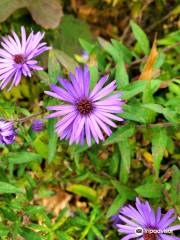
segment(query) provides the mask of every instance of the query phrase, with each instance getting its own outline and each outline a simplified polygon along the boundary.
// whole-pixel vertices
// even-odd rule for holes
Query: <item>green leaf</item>
[[[95,190],[88,186],[83,185],[79,184],[75,184],[68,186],[67,190],[70,192],[72,192],[76,194],[84,197],[89,199],[89,200],[93,201],[97,199],[97,194]]]
[[[122,54],[120,55],[116,48],[110,43],[102,38],[100,37],[98,37],[98,40],[100,44],[105,51],[111,55],[115,62],[118,62],[121,57],[122,59]]]
[[[130,170],[131,160],[131,147],[129,143],[129,140],[127,139],[125,139],[119,143],[118,144],[118,145],[121,155],[120,172],[120,176],[119,177],[121,182],[123,183],[127,183]]]
[[[147,198],[160,198],[161,194],[162,185],[159,183],[148,183],[143,185],[142,185],[136,188],[135,189],[136,192],[141,196]]]
[[[18,188],[15,186],[9,183],[5,182],[0,182],[0,193],[20,193],[23,191],[19,188]]]
[[[132,29],[134,35],[138,43],[141,48],[141,50],[146,54],[144,55],[148,55],[150,51],[150,46],[149,41],[146,34],[145,33],[132,19],[130,22],[130,25]]]
[[[76,61],[65,53],[61,51],[57,50],[56,51],[57,55],[56,55],[58,62],[70,72],[74,72],[75,68],[77,65]]]
[[[73,240],[75,239],[70,236],[70,235],[63,231],[59,231],[58,230],[57,235],[59,238],[57,239],[66,240]]]
[[[116,198],[114,200],[107,212],[107,216],[106,214],[107,218],[108,218],[115,214],[118,214],[118,210],[123,206],[127,199],[125,195],[119,194],[118,194]]]
[[[105,240],[104,236],[103,235],[99,230],[97,227],[93,226],[91,227],[93,228],[91,228],[96,237],[100,240]],[[88,240],[89,240],[89,239],[88,238]]]
[[[134,127],[130,125],[126,125],[126,126],[119,127],[104,143],[104,145],[110,145],[108,144],[118,143],[125,140],[129,137],[133,136],[135,132],[135,128]]]
[[[9,162],[12,164],[20,164],[27,163],[33,161],[40,161],[42,158],[39,154],[31,152],[19,152],[17,153],[9,153]]]
[[[90,80],[91,78],[90,84],[90,88],[93,89],[99,78],[99,74],[98,69],[96,66],[91,66],[89,67],[90,73]]]
[[[162,106],[158,104],[150,103],[148,104],[144,104],[143,107],[147,108],[155,112],[163,114],[166,119],[175,123],[177,123],[178,119],[177,115],[176,117],[176,112],[167,108],[165,108]]]
[[[95,45],[81,38],[80,37],[79,41],[84,50],[89,54],[92,54],[90,53],[94,50],[95,46]]]
[[[144,103],[152,103],[154,102],[153,93],[151,86],[151,81],[147,81],[146,87],[145,88],[143,92],[142,101]],[[151,123],[155,121],[156,113],[153,111],[149,109],[144,109],[144,111],[146,114],[146,123]]]
[[[119,153],[117,145],[115,145],[115,148],[112,158],[110,159],[109,172],[112,176],[116,174],[118,171],[120,159]]]
[[[48,154],[48,151],[47,144],[44,143],[40,138],[41,137],[37,137],[33,142],[32,144],[37,153],[41,156],[46,159]]]
[[[133,82],[126,86],[122,87],[120,87],[120,89],[123,93],[122,97],[121,98],[125,100],[127,100],[131,98],[144,91],[145,87],[146,87],[147,81],[145,80],[140,80]],[[159,87],[161,83],[161,81],[159,80],[151,80],[151,84],[152,92],[154,93]]]
[[[132,189],[129,187],[127,187],[127,184],[124,185],[118,181],[114,180],[111,181],[114,187],[115,187],[119,194],[124,195],[125,195],[128,200],[134,200],[134,199],[136,196],[136,191],[135,193],[134,189]]]
[[[173,171],[172,174],[171,188],[170,191],[171,199],[172,199],[174,204],[179,205],[180,205],[180,196],[178,188],[179,188],[180,172],[179,168],[175,165],[172,168]]]
[[[117,51],[122,53],[122,57],[124,62],[130,64],[133,56],[134,55],[132,51],[120,42],[114,39],[111,40],[111,41],[113,45],[117,50]]]
[[[20,235],[26,239],[27,240],[43,240],[42,236],[41,238],[40,235],[38,233],[31,230],[27,228],[23,227],[20,231]]]
[[[55,158],[56,154],[57,143],[58,137],[55,131],[54,126],[56,122],[56,119],[49,119],[48,122],[48,133],[49,137],[48,150],[48,161],[49,163]]]
[[[120,116],[127,120],[131,120],[137,122],[139,122],[145,124],[151,123],[154,120],[155,114],[153,114],[149,115],[147,109],[143,107],[145,106],[139,102],[138,103],[135,99],[134,101],[131,101],[128,105],[124,105],[123,108],[124,112],[120,114]]]
[[[43,83],[47,85],[51,84],[50,83],[49,75],[44,71],[36,71],[35,73],[41,81]]]
[[[82,48],[80,44],[79,39],[82,39],[88,42],[92,42],[93,38],[92,39],[92,34],[90,30],[89,25],[84,21],[75,17],[72,15],[67,15],[66,13],[62,19],[61,23],[55,34],[53,33],[52,37],[54,38],[53,44],[54,48],[60,49],[60,50],[64,52],[70,56],[74,56],[74,54],[81,54],[82,52]]]
[[[116,66],[116,72],[115,77],[117,85],[117,89],[119,90],[120,88],[129,84],[129,77],[126,70],[125,65],[125,64],[122,58],[120,58]]]
[[[57,79],[60,74],[60,66],[58,60],[57,62],[56,54],[56,50],[53,49],[49,51],[48,66],[48,71],[50,82],[50,83],[55,84],[57,81]]]
[[[152,150],[153,162],[155,170],[156,176],[157,178],[159,175],[160,165],[163,158],[164,152],[167,146],[167,144],[168,138],[166,129],[160,128],[156,128],[151,131],[153,131],[152,142]]]
[[[7,237],[7,236],[9,232],[9,227],[5,226],[4,224],[0,223],[0,237],[6,237]],[[4,238],[2,238],[2,239],[3,239]]]

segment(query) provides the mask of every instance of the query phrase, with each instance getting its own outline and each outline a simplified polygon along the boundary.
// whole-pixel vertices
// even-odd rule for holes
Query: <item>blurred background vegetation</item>
[[[180,154],[179,150],[180,144],[179,118],[180,110],[180,54],[180,6],[178,0],[63,0],[0,0],[0,36],[8,35],[12,29],[20,34],[20,26],[24,25],[28,32],[40,30],[46,32],[45,39],[53,48],[50,52],[43,55],[40,59],[41,63],[44,67],[44,71],[35,73],[32,79],[23,79],[18,87],[9,92],[5,90],[0,92],[0,117],[7,119],[19,119],[44,110],[51,100],[42,93],[47,90],[50,83],[56,83],[58,74],[67,77],[77,64],[88,64],[91,72],[92,87],[101,75],[106,73],[110,74],[110,81],[116,78],[118,89],[124,91],[123,97],[126,102],[122,116],[126,119],[125,123],[121,126],[103,143],[91,147],[75,145],[70,146],[64,141],[59,141],[53,130],[55,120],[49,120],[41,134],[32,132],[30,120],[18,127],[18,135],[15,143],[11,146],[0,145],[0,239],[55,240],[83,240],[110,239],[115,240],[120,238],[111,225],[110,218],[124,203],[133,202],[136,196],[149,200],[154,208],[161,206],[164,212],[173,207],[178,215],[180,208],[180,177],[179,164]],[[86,59],[82,55],[84,51],[89,55]]]

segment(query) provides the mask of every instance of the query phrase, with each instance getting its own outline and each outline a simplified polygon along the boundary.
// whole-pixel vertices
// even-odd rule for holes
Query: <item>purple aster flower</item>
[[[119,233],[123,233],[128,235],[120,239],[123,240],[135,239],[144,240],[179,240],[180,238],[167,234],[171,233],[176,230],[180,230],[180,225],[170,226],[176,219],[176,216],[172,216],[174,212],[174,209],[169,210],[166,214],[162,215],[160,206],[157,210],[157,213],[154,212],[147,201],[145,203],[141,203],[139,199],[137,197],[136,202],[136,208],[135,208],[130,205],[122,207],[118,216],[119,216],[119,221],[121,221],[116,224],[116,227]]]
[[[0,119],[0,144],[12,144],[14,142],[15,138],[14,124],[13,121],[9,122],[3,121],[5,120]]]
[[[44,127],[44,124],[41,120],[35,119],[32,121],[32,129],[34,132],[38,132],[42,131]]]
[[[14,86],[18,85],[21,79],[22,75],[26,76],[31,77],[32,73],[32,70],[42,70],[43,68],[38,65],[38,61],[33,59],[45,51],[49,50],[51,47],[47,47],[45,42],[41,42],[44,36],[44,33],[38,32],[34,34],[33,31],[26,39],[26,32],[24,27],[21,27],[21,42],[17,35],[13,30],[12,35],[8,35],[7,38],[3,37],[2,38],[1,44],[3,48],[0,49],[0,88],[3,89],[11,82],[11,86],[10,86],[9,90]]]
[[[124,103],[119,97],[123,94],[119,92],[110,96],[109,95],[115,90],[116,86],[116,81],[112,81],[111,83],[104,87],[103,87],[108,79],[108,75],[101,78],[92,91],[90,91],[90,73],[87,65],[86,67],[85,65],[84,70],[80,67],[75,69],[75,76],[70,72],[70,82],[67,80],[60,77],[58,79],[63,88],[61,88],[55,85],[50,85],[52,91],[45,91],[45,93],[64,102],[64,104],[55,106],[50,106],[46,108],[49,110],[55,110],[56,112],[50,114],[45,118],[52,118],[63,117],[56,123],[56,131],[60,138],[61,139],[69,139],[70,144],[74,143],[84,143],[84,138],[86,138],[87,143],[90,147],[91,143],[91,137],[95,139],[96,143],[99,143],[99,140],[104,140],[103,132],[110,136],[112,132],[110,127],[117,127],[117,125],[111,120],[122,121],[124,120],[114,114],[123,112],[121,106]]]

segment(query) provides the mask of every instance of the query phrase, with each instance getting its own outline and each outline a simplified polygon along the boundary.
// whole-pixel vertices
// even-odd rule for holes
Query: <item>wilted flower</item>
[[[31,77],[32,73],[32,70],[42,70],[43,68],[38,65],[38,61],[33,59],[42,53],[50,48],[46,46],[45,42],[40,43],[44,36],[44,33],[38,32],[34,34],[33,31],[26,40],[26,32],[24,27],[21,27],[21,42],[17,35],[13,30],[12,35],[14,36],[8,35],[6,38],[2,36],[2,40],[1,44],[3,48],[0,49],[0,89],[4,89],[11,80],[11,85],[9,90],[14,86],[18,85],[21,79],[22,75],[26,76]]]
[[[32,130],[35,132],[39,132],[43,130],[44,126],[44,125],[43,121],[36,119],[35,118],[32,122]]]
[[[172,216],[173,212],[174,214],[174,209],[169,210],[166,214],[162,215],[160,206],[157,210],[157,213],[155,213],[147,201],[145,203],[141,203],[139,199],[137,197],[136,202],[136,208],[132,207],[131,205],[125,206],[121,208],[118,217],[119,217],[119,221],[118,222],[116,218],[116,222],[115,226],[117,229],[119,233],[123,233],[128,235],[120,239],[123,240],[135,239],[144,240],[177,240],[180,238],[167,234],[171,233],[176,230],[180,230],[180,225],[170,226],[176,219],[176,216]]]
[[[14,142],[15,138],[14,124],[13,121],[11,121],[7,122],[1,119],[0,120],[0,144],[12,144]]]
[[[80,67],[75,69],[75,75],[70,73],[71,82],[65,79],[61,78],[58,79],[63,88],[61,88],[55,85],[50,86],[53,92],[45,91],[45,93],[64,102],[64,105],[50,106],[46,108],[49,110],[53,110],[58,111],[49,115],[45,118],[53,118],[62,117],[62,119],[57,122],[56,127],[56,131],[61,139],[69,139],[70,145],[74,142],[84,144],[84,137],[86,137],[87,144],[91,146],[91,137],[95,139],[96,143],[99,143],[99,140],[104,140],[103,132],[109,136],[112,132],[109,126],[114,127],[118,126],[111,120],[123,121],[123,119],[114,114],[123,112],[121,106],[123,102],[119,97],[123,94],[119,92],[110,96],[107,96],[114,91],[116,87],[116,81],[113,81],[105,87],[103,87],[108,79],[108,75],[101,78],[92,91],[90,91],[90,73],[87,65],[84,70]]]

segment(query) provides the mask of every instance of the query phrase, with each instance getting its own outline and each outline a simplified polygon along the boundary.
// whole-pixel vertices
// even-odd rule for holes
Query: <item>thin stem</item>
[[[17,120],[17,122],[22,123],[26,122],[26,121],[30,120],[35,117],[42,115],[44,112],[42,111],[37,113],[36,113],[24,118]]]
[[[180,123],[172,123],[168,122],[170,123],[159,123],[144,125],[136,125],[136,128],[149,128],[162,127],[167,128],[168,127],[177,126],[175,125],[180,126]]]
[[[140,125],[138,124],[134,126],[139,129],[144,128],[150,128],[161,127],[168,128],[166,127],[180,126],[180,122],[176,123],[167,122],[163,123],[159,123],[144,125]],[[42,115],[44,112],[42,111],[37,113],[36,113],[24,118],[17,120],[17,122],[22,123],[23,123],[30,120],[35,117]]]

